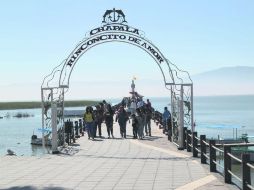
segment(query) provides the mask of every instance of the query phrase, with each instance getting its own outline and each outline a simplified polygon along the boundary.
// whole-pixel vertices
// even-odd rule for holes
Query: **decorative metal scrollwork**
[[[113,10],[106,10],[106,11],[103,16],[103,20],[102,23],[110,24],[113,23],[118,23],[122,24],[123,23],[127,23],[127,21],[125,19],[125,15],[122,10],[116,10],[114,7]]]

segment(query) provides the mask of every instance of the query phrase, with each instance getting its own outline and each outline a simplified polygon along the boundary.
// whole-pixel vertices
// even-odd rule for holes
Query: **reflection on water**
[[[34,156],[38,156],[46,154],[50,154],[51,152],[51,148],[49,147],[42,148],[44,147],[37,145],[30,145],[31,147],[31,155]]]

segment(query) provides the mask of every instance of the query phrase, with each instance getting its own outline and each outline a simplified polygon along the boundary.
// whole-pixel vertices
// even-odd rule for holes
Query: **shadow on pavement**
[[[72,143],[71,146],[77,147],[75,146],[80,146],[80,144],[74,143]]]
[[[96,139],[90,140],[93,141],[102,141],[104,140],[100,139],[94,138]]]
[[[124,138],[120,137],[113,137],[115,138],[111,138],[109,139],[116,140],[124,140]]]
[[[85,157],[83,156],[90,158],[94,158],[111,159],[128,160],[167,160],[176,161],[180,161],[185,160],[183,161],[195,160],[195,158],[191,157],[178,157],[174,156],[166,157],[140,157],[124,156],[114,156],[98,155],[85,154],[83,155],[77,155],[80,157]]]
[[[142,140],[154,141],[155,140],[163,138],[164,137],[156,136],[145,136]],[[132,137],[134,136],[128,135],[127,134],[126,138],[119,137],[109,138],[111,140],[117,140],[132,139],[136,139]],[[97,139],[95,139],[98,141],[101,141]],[[108,139],[107,137],[106,139]]]
[[[49,187],[39,188],[32,186],[14,186],[16,187],[11,187],[6,189],[6,187],[4,190],[67,190],[67,188],[57,187]],[[2,190],[4,189],[0,189],[1,190]]]
[[[163,138],[164,137],[154,136],[149,137],[151,136],[147,137],[145,137],[144,140],[151,141],[152,141]]]

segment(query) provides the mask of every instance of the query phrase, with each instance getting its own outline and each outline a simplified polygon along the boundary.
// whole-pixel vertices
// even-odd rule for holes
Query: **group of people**
[[[145,104],[145,105],[136,109],[136,114],[134,113],[131,115],[132,119],[133,134],[133,138],[136,138],[143,139],[145,135],[144,134],[144,129],[145,131],[146,136],[151,136],[151,126],[152,112],[152,108],[150,108],[148,104]]]
[[[118,122],[120,129],[120,134],[122,138],[126,138],[127,134],[126,133],[126,126],[128,121],[132,122],[133,134],[133,138],[143,139],[145,135],[147,136],[151,136],[151,122],[153,110],[151,103],[147,98],[147,103],[143,102],[142,106],[139,105],[135,110],[131,110],[131,112],[127,112],[125,109],[125,105],[121,104],[113,107],[104,100],[102,102],[95,106],[95,109],[91,106],[86,107],[86,110],[84,116],[85,129],[88,135],[88,139],[94,139],[97,135],[97,130],[100,138],[103,135],[101,130],[102,124],[104,120],[107,128],[108,138],[114,138],[113,132],[114,114],[115,116],[115,122]]]
[[[114,113],[110,104],[107,104],[105,100],[103,100],[103,102],[95,106],[96,109],[94,111],[93,108],[94,107],[90,106],[86,107],[86,110],[84,116],[84,120],[85,128],[88,134],[88,138],[90,139],[92,138],[93,140],[96,136],[97,132],[98,129],[99,137],[102,137],[101,127],[104,120],[105,122],[107,127],[108,137],[109,139],[111,135],[111,137],[114,138],[113,133],[113,119]]]

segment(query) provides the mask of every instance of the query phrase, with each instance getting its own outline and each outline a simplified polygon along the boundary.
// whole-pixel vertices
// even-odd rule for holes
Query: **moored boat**
[[[37,145],[42,146],[42,138],[38,138],[37,135],[32,135],[31,140],[31,144],[33,145]],[[48,146],[52,146],[51,141],[50,139],[45,138],[45,145]]]

